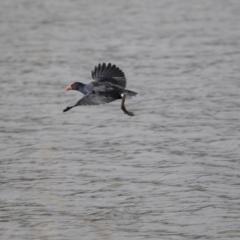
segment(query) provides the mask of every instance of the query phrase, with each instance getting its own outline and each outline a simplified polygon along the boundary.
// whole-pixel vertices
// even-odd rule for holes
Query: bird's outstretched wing
[[[92,77],[95,81],[104,82],[109,82],[114,85],[124,88],[126,87],[126,78],[124,72],[114,65],[110,65],[112,64],[110,62],[107,66],[104,62],[102,65],[100,63],[97,67],[96,65],[95,68],[92,72]]]
[[[94,90],[93,90],[78,101],[75,105],[68,107],[62,111],[64,112],[68,111],[74,107],[84,105],[96,105],[108,103],[122,98],[119,91],[119,88],[108,83],[107,85],[105,84],[106,85],[95,86]]]

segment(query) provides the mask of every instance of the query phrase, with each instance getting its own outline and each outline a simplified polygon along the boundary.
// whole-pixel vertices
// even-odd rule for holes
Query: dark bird
[[[65,90],[75,90],[79,91],[85,95],[84,97],[79,100],[76,104],[65,109],[62,111],[64,112],[68,111],[74,107],[84,105],[96,105],[108,103],[116,100],[121,99],[121,108],[126,115],[133,116],[135,115],[131,112],[127,111],[124,104],[126,97],[130,97],[138,95],[136,94],[138,93],[125,89],[126,85],[126,79],[125,75],[122,70],[115,66],[110,63],[107,65],[104,63],[95,67],[94,71],[92,71],[92,77],[94,81],[88,84],[84,84],[80,82],[75,82],[69,85]]]

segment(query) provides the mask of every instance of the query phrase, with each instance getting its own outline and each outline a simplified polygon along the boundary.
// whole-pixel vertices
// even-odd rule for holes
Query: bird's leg
[[[134,116],[135,115],[131,112],[127,111],[127,109],[125,107],[124,102],[125,104],[126,95],[124,94],[120,95],[122,96],[121,108],[124,113],[130,116]]]

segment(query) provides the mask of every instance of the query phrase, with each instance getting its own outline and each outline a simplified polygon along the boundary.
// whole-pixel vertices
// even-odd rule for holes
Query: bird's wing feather
[[[124,88],[126,87],[126,79],[125,75],[122,70],[121,70],[117,67],[115,65],[111,65],[111,63],[110,62],[107,66],[104,62],[102,65],[100,63],[97,67],[96,65],[95,68],[92,72],[92,78],[96,81],[105,82],[109,82],[117,86]]]

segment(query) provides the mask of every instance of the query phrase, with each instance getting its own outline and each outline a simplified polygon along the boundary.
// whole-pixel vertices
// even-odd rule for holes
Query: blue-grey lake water
[[[240,239],[240,1],[208,0],[195,1],[187,0],[147,0],[96,1],[78,0],[0,0],[0,7],[0,167],[0,240],[93,240],[97,239],[112,240],[179,240],[208,239],[215,240]],[[128,81],[128,89],[138,92],[138,96],[126,101],[126,108],[136,114],[135,118],[124,115],[120,108],[120,100],[106,105],[77,107],[66,113],[61,112],[64,108],[75,103],[83,96],[77,91],[65,91],[66,86],[75,81],[91,83],[91,72],[96,64],[105,62],[115,64],[124,71]]]

